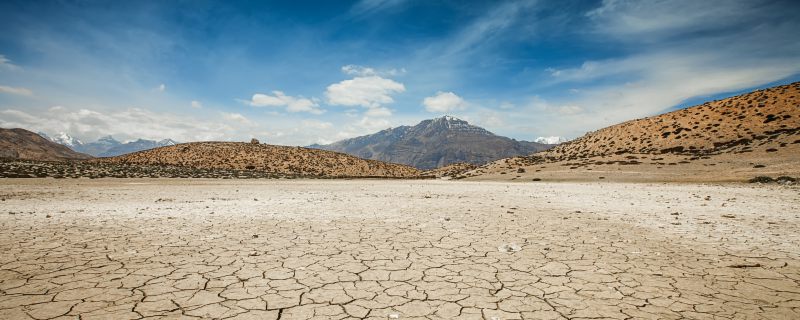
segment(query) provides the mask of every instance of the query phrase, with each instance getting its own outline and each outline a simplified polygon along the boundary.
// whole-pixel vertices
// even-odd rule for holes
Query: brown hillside
[[[18,128],[10,129],[6,129],[0,128],[0,158],[20,159],[25,160],[50,161],[76,160],[89,159],[91,156],[73,151],[67,147],[50,141],[35,133],[27,130]]]
[[[659,181],[663,180],[740,181],[754,175],[797,175],[800,170],[800,82],[756,91],[652,117],[629,121],[586,134],[582,137],[551,149],[528,156],[499,160],[468,173],[467,176],[497,177],[515,179],[537,178],[554,180],[571,179],[604,179],[622,175],[627,180],[636,180],[640,177],[650,177],[643,180]]]
[[[417,177],[420,172],[416,169],[408,166],[358,158],[353,156],[324,150],[250,143],[228,142],[196,142],[158,148],[110,158],[100,158],[92,161],[100,163],[179,166],[203,169],[220,169],[253,170],[280,174],[325,177]]]
[[[785,143],[794,143],[800,129],[800,82],[761,90],[738,96],[712,102],[648,118],[630,121],[592,132],[580,138],[556,147],[538,155],[563,160],[602,155],[629,153],[651,154],[674,153],[701,154],[742,151],[750,149],[755,145],[778,140]]]

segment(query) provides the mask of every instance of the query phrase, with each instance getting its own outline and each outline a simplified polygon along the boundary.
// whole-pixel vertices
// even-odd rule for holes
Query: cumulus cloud
[[[5,93],[18,95],[31,96],[33,95],[33,91],[29,89],[21,87],[13,87],[0,85],[0,93]]]
[[[301,96],[295,97],[286,95],[281,91],[273,91],[271,95],[258,93],[254,94],[248,104],[257,107],[285,107],[287,112],[308,112],[314,114],[323,114],[325,111],[319,108],[319,105],[315,98],[309,99]]]
[[[191,107],[194,108],[198,108],[196,109],[202,108],[202,103],[198,101],[194,100],[192,101],[191,102]]]
[[[392,95],[404,92],[406,87],[403,84],[396,81],[378,76],[368,76],[366,77],[356,77],[352,79],[342,81],[328,86],[325,93],[328,103],[332,105],[351,106],[361,106],[367,108],[377,108],[394,102]]]
[[[439,113],[445,113],[459,110],[463,110],[466,106],[465,100],[452,92],[443,92],[439,91],[436,95],[424,98],[423,104],[428,112]]]

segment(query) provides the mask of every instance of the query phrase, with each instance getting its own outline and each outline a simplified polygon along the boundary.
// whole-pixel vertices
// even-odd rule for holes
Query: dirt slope
[[[91,158],[91,156],[73,151],[67,147],[48,140],[36,133],[21,128],[8,129],[0,128],[0,158],[46,161],[79,160]]]
[[[110,158],[100,158],[93,161],[102,163],[181,166],[202,169],[221,169],[254,170],[283,174],[325,177],[416,177],[420,172],[416,169],[408,166],[358,158],[353,156],[324,150],[250,143],[228,142],[196,142],[158,148]]]
[[[643,176],[648,181],[674,180],[679,181],[739,181],[755,175],[800,175],[800,82],[757,91],[643,119],[633,120],[599,130],[549,150],[526,156],[499,160],[467,173],[469,177],[511,179],[545,178],[551,180],[593,179],[622,177],[626,180],[636,180]]]

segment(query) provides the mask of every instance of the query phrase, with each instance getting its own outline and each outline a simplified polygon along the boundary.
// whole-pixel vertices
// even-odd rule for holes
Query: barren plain
[[[463,181],[106,179],[89,180],[5,179],[0,186],[0,319],[368,319],[800,319],[800,189],[791,186],[743,184],[637,184],[613,182],[467,182]]]

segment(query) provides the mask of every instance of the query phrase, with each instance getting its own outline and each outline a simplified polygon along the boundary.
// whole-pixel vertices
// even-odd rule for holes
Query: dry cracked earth
[[[0,181],[0,319],[469,319],[800,319],[800,190],[795,187],[736,185],[591,183],[524,183],[360,180],[346,181],[259,181],[102,179],[98,180],[9,179]]]

